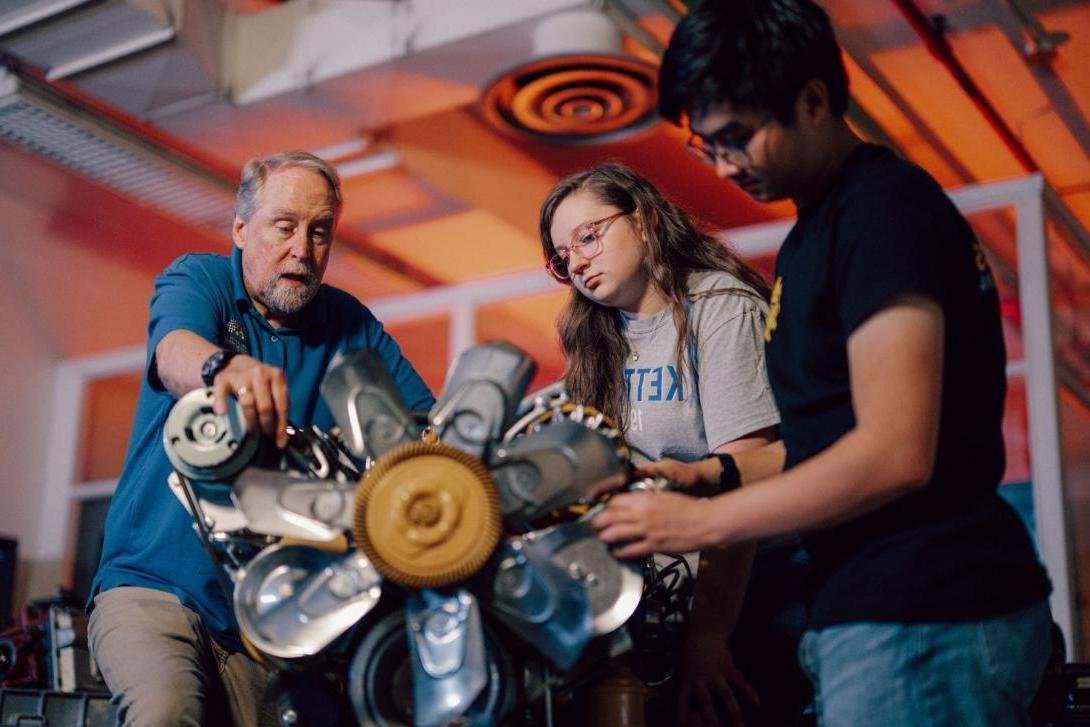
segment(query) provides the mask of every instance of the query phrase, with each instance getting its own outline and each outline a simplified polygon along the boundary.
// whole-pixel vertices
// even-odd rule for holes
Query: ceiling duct
[[[179,153],[155,143],[122,124],[87,109],[41,82],[0,66],[0,139],[37,153],[142,203],[182,220],[222,231],[233,217],[233,184]]]
[[[482,113],[492,125],[504,132],[546,141],[569,144],[599,142],[619,138],[646,127],[656,119],[656,66],[623,53],[621,28],[608,15],[593,9],[578,9],[555,14],[541,21],[534,30],[534,57],[506,71],[488,85],[481,99]]]

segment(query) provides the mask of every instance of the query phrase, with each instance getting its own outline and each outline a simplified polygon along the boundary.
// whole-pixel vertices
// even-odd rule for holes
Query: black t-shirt
[[[958,621],[999,615],[1043,599],[1050,587],[1020,520],[995,490],[1005,468],[1001,423],[1005,390],[1005,355],[994,280],[970,227],[930,175],[881,147],[863,144],[850,155],[832,188],[819,202],[802,212],[778,255],[767,351],[770,380],[780,412],[789,468],[823,451],[855,426],[846,346],[850,334],[899,294],[921,294],[939,302],[945,317],[942,403],[937,456],[933,477],[926,487],[855,520],[804,537],[813,561],[810,621],[813,628],[858,621]]]

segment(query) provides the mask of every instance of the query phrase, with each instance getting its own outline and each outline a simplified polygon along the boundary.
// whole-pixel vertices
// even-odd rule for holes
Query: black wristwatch
[[[722,468],[718,484],[718,490],[720,494],[732,491],[741,486],[741,476],[735,460],[731,454],[719,453],[715,455],[720,461]]]
[[[227,349],[219,349],[210,355],[205,361],[201,370],[201,376],[202,380],[206,386],[212,386],[215,378],[218,373],[227,366],[230,361],[237,353]]]

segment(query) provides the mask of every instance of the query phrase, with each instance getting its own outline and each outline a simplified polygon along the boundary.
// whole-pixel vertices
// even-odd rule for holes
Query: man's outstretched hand
[[[236,355],[223,370],[216,375],[214,382],[213,412],[219,416],[227,413],[228,397],[233,396],[239,401],[249,431],[261,431],[264,435],[275,439],[278,448],[284,448],[288,442],[287,426],[290,400],[286,377],[282,369],[265,364],[247,355]]]

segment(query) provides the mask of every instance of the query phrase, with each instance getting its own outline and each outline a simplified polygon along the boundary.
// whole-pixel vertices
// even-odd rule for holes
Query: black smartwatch
[[[217,374],[228,365],[230,361],[237,353],[226,349],[219,349],[211,354],[205,361],[201,370],[201,376],[202,380],[206,386],[213,386],[214,380]]]
[[[720,461],[722,468],[719,479],[718,490],[720,494],[732,491],[741,486],[741,476],[735,460],[731,454],[719,453],[715,455]]]

